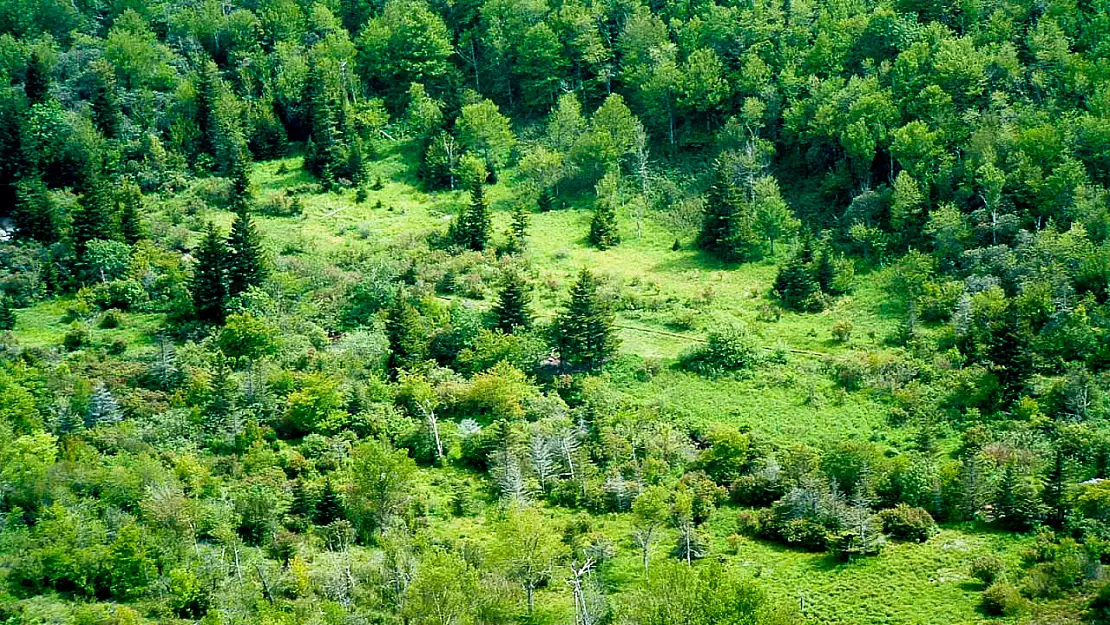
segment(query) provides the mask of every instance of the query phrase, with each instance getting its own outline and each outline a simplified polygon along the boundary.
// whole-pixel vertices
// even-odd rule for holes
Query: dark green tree
[[[750,213],[747,199],[735,180],[742,167],[738,164],[739,158],[731,153],[724,153],[715,163],[713,183],[709,189],[701,231],[698,238],[698,246],[725,261],[743,261],[758,258],[761,247],[761,241],[754,228],[754,221]]]
[[[61,239],[61,231],[59,210],[42,179],[37,176],[28,176],[17,185],[16,200],[12,216],[16,227],[16,233],[19,238],[34,240],[44,244],[51,244]]]
[[[43,102],[48,98],[52,80],[50,67],[43,53],[38,47],[33,47],[29,55],[24,78],[24,92],[31,105]]]
[[[540,212],[549,212],[554,208],[555,198],[553,191],[549,188],[543,188],[540,192],[537,198],[537,207]]]
[[[556,320],[553,329],[555,341],[562,359],[568,365],[590,369],[596,368],[614,356],[619,346],[619,339],[614,332],[614,316],[612,310],[599,291],[599,281],[589,270],[583,268],[570,292],[570,299],[566,307]]]
[[[121,113],[116,92],[116,81],[111,65],[102,59],[93,62],[90,66],[88,78],[89,101],[94,125],[105,137],[111,139],[118,136],[122,119]]]
[[[208,390],[208,400],[203,421],[205,428],[209,435],[216,435],[226,430],[239,393],[239,387],[234,377],[228,358],[218,351],[213,360],[213,368]]]
[[[5,331],[14,329],[16,322],[16,318],[12,304],[8,297],[0,295],[0,331]]]
[[[1042,509],[1035,486],[1030,477],[1021,473],[1012,462],[1007,464],[998,483],[993,502],[997,520],[1004,526],[1011,529],[1021,531],[1029,529],[1041,518]]]
[[[198,320],[208,323],[222,324],[226,316],[226,307],[228,296],[228,282],[227,278],[228,252],[225,242],[214,224],[208,223],[204,236],[195,253],[196,262],[191,287],[195,315]]]
[[[80,175],[75,190],[79,193],[78,206],[72,217],[71,237],[75,255],[79,263],[83,262],[88,242],[94,239],[115,240],[114,217],[112,207],[112,193],[102,171],[102,160],[100,154],[94,152],[89,158]]]
[[[471,182],[470,192],[471,202],[463,208],[454,225],[452,237],[456,244],[467,249],[478,251],[484,250],[488,244],[491,222],[490,210],[488,200],[485,196],[484,182],[476,176]]]
[[[312,517],[313,522],[319,525],[328,525],[338,520],[345,518],[342,500],[340,494],[334,487],[330,479],[326,483],[318,499],[315,503],[314,510]]]
[[[427,352],[427,332],[424,321],[419,312],[403,291],[397,294],[391,306],[387,310],[385,327],[391,351],[389,363],[393,369],[404,368],[423,362]]]
[[[117,195],[117,199],[119,206],[120,233],[127,244],[133,245],[145,237],[145,230],[142,222],[143,208],[143,196],[140,188],[134,181],[127,179],[121,185]]]
[[[507,234],[507,243],[504,251],[510,254],[519,254],[524,252],[527,248],[527,234],[529,222],[528,213],[525,206],[522,202],[517,202],[512,208],[511,222]]]
[[[508,334],[527,329],[531,326],[532,316],[529,309],[530,299],[529,287],[521,273],[515,270],[511,270],[505,273],[501,289],[498,296],[498,300],[493,309],[496,327]]]
[[[589,239],[590,243],[599,249],[606,250],[618,244],[620,239],[617,223],[616,207],[618,202],[619,182],[619,174],[611,170],[597,184],[597,197],[594,214],[590,226]]]
[[[780,268],[774,284],[774,290],[779,300],[784,307],[793,310],[804,312],[820,311],[823,307],[819,286],[810,268],[796,255]]]
[[[267,276],[267,270],[264,259],[264,252],[261,235],[254,223],[251,211],[248,207],[242,207],[237,213],[232,225],[228,240],[227,274],[228,282],[228,295],[234,297],[246,291],[250,286],[260,286]]]

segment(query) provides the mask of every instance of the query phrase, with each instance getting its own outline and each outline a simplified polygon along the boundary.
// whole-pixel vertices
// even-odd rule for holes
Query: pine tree
[[[0,331],[8,331],[14,329],[16,322],[16,318],[13,305],[8,297],[0,295]]]
[[[49,96],[51,81],[51,73],[48,64],[39,49],[35,46],[30,53],[27,64],[24,81],[24,90],[30,104],[37,104],[45,101]]]
[[[96,426],[117,423],[122,420],[123,415],[118,403],[112,394],[103,382],[97,382],[93,389],[93,393],[89,401],[85,422],[86,427],[92,428]]]
[[[832,295],[835,289],[836,269],[831,254],[826,243],[821,249],[815,260],[814,277],[821,291]]]
[[[118,136],[121,123],[121,114],[116,94],[116,81],[111,65],[102,58],[90,64],[89,81],[89,100],[91,108],[93,122],[97,129],[107,138],[111,139]]]
[[[812,312],[820,310],[824,304],[819,296],[820,289],[810,269],[795,255],[785,264],[781,267],[774,283],[774,289],[783,306],[792,310],[807,312]]]
[[[537,207],[540,212],[548,212],[553,210],[555,200],[553,191],[549,188],[543,188],[540,192],[537,198]]]
[[[228,240],[229,255],[227,260],[228,294],[233,297],[242,293],[252,286],[260,286],[268,275],[264,262],[264,252],[261,237],[254,223],[249,208],[243,207],[237,214],[233,222]]]
[[[350,142],[348,151],[347,174],[352,183],[356,186],[360,186],[364,184],[366,180],[366,175],[363,150],[362,142],[356,136]]]
[[[714,181],[708,192],[704,218],[698,241],[698,246],[723,260],[742,261],[757,258],[761,247],[761,241],[754,228],[754,223],[748,203],[734,181],[735,158],[727,154],[719,158],[715,164]]]
[[[104,178],[100,154],[94,153],[89,157],[79,178],[76,190],[80,195],[77,209],[72,216],[71,237],[75,254],[79,263],[83,262],[88,242],[94,239],[113,240],[114,235],[111,192]]]
[[[198,71],[196,86],[196,116],[195,120],[199,136],[199,152],[215,156],[215,137],[218,131],[218,102],[221,96],[223,86],[218,67],[212,60],[206,60]]]
[[[596,186],[597,198],[594,215],[590,225],[589,242],[603,251],[618,244],[620,240],[617,224],[616,207],[618,201],[619,177],[615,172],[609,171]]]
[[[587,269],[583,269],[571,290],[570,299],[566,308],[555,322],[554,333],[561,358],[568,364],[589,369],[596,368],[615,355],[620,342],[614,331],[614,316],[610,308],[600,295],[598,279]]]
[[[341,155],[339,130],[341,123],[337,118],[342,112],[338,110],[341,104],[333,103],[329,98],[325,73],[318,66],[315,56],[309,56],[309,71],[308,71],[304,94],[304,104],[310,144],[306,150],[304,168],[320,178],[326,188],[330,189],[336,184],[339,174],[347,167],[348,163],[342,162]]]
[[[1041,517],[1041,508],[1035,488],[1025,476],[1019,474],[1013,462],[1006,465],[996,490],[994,501],[994,509],[998,520],[1005,526],[1014,530],[1027,530]]]
[[[484,183],[476,177],[471,182],[471,199],[470,204],[463,208],[455,224],[452,236],[456,243],[464,248],[476,251],[481,251],[485,249],[488,243],[491,224],[491,219],[488,201],[484,192]]]
[[[315,511],[313,515],[313,522],[319,525],[328,525],[338,520],[345,518],[343,510],[342,501],[338,492],[333,486],[331,480],[328,480],[315,506]]]
[[[231,165],[232,199],[232,209],[238,212],[248,210],[252,202],[253,192],[250,178],[251,162],[249,154],[246,149],[241,149]]]
[[[1053,463],[1049,469],[1042,495],[1042,499],[1048,512],[1047,520],[1052,526],[1057,528],[1061,527],[1066,519],[1069,508],[1068,486],[1070,474],[1068,458],[1066,453],[1058,444],[1053,453]]]
[[[532,316],[529,310],[530,296],[528,286],[522,275],[513,269],[505,273],[503,284],[496,304],[493,309],[494,315],[496,321],[495,326],[506,333],[511,334],[518,330],[526,330],[531,326]]]
[[[423,361],[426,353],[427,343],[423,320],[416,308],[409,302],[405,293],[399,292],[387,312],[385,327],[391,351],[389,363],[392,368],[405,368]]]
[[[16,191],[16,201],[12,216],[16,227],[18,238],[34,240],[47,245],[58,241],[61,237],[58,210],[50,193],[40,176],[26,176],[19,184]]]
[[[204,237],[196,251],[196,264],[191,285],[195,315],[198,320],[209,323],[222,324],[225,318],[228,295],[227,270],[228,253],[227,247],[214,224],[208,223]]]
[[[232,370],[228,363],[228,359],[221,353],[217,353],[214,359],[212,376],[209,383],[208,396],[204,419],[205,428],[210,435],[216,435],[227,429],[237,398],[239,387],[233,376]]]
[[[316,504],[306,482],[299,477],[294,483],[292,491],[292,499],[289,510],[291,516],[307,520],[311,520],[314,517]]]
[[[142,221],[143,205],[143,198],[141,190],[132,180],[127,179],[122,184],[118,194],[118,201],[120,208],[120,231],[126,243],[133,245],[145,237]]]
[[[504,251],[511,254],[519,254],[524,252],[527,248],[527,233],[529,222],[528,214],[523,203],[519,202],[513,206],[510,226],[507,235],[507,243]]]

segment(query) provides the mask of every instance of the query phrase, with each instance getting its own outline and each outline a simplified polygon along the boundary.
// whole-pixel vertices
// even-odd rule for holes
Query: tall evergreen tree
[[[7,296],[0,295],[0,331],[6,331],[14,329],[16,322],[16,317],[12,303]]]
[[[249,209],[253,198],[253,191],[250,179],[251,163],[249,153],[245,148],[238,150],[238,154],[231,165],[230,175],[232,184],[232,206],[238,213]]]
[[[502,287],[499,293],[498,300],[493,309],[496,327],[509,334],[529,328],[532,322],[532,317],[529,307],[531,297],[529,291],[528,285],[519,271],[511,270],[504,274]]]
[[[620,240],[617,224],[616,207],[618,202],[619,182],[619,175],[614,171],[609,171],[596,186],[597,196],[594,215],[590,225],[589,239],[590,243],[602,250],[608,249],[618,244]]]
[[[316,503],[313,518],[313,522],[319,525],[328,525],[336,521],[344,518],[342,500],[339,493],[334,487],[330,479],[325,484],[324,488],[319,498]]]
[[[399,291],[392,304],[387,310],[385,327],[391,351],[389,365],[394,369],[412,366],[423,361],[427,350],[427,335],[422,317],[403,291]]]
[[[111,65],[102,59],[92,62],[88,76],[89,101],[91,108],[93,122],[97,129],[107,138],[111,139],[118,136],[121,123],[121,114],[116,93],[116,81]]]
[[[725,152],[715,163],[713,183],[708,192],[704,218],[698,241],[700,247],[723,260],[742,261],[758,257],[761,241],[755,231],[747,200],[735,182],[737,156]]]
[[[214,61],[206,60],[199,68],[196,81],[196,116],[195,120],[199,137],[199,152],[215,156],[215,137],[218,131],[218,108],[223,86],[218,67]]]
[[[563,361],[570,365],[590,369],[598,367],[615,355],[620,342],[614,331],[614,315],[609,306],[600,295],[598,279],[587,269],[583,269],[570,292],[570,299],[565,309],[556,320],[554,327],[554,337]]]
[[[266,277],[267,272],[264,262],[264,253],[261,236],[254,224],[251,211],[247,207],[243,207],[238,212],[232,224],[228,242],[229,253],[227,262],[228,292],[230,296],[237,296],[252,286],[260,286]]]
[[[504,251],[510,254],[516,254],[523,253],[527,248],[527,233],[529,222],[528,214],[523,202],[517,202],[513,207],[510,225],[507,234],[507,243]]]
[[[476,251],[482,251],[487,247],[491,225],[491,218],[488,200],[485,196],[484,183],[479,177],[475,176],[471,183],[471,201],[460,213],[453,228],[452,237],[457,244],[465,248]]]
[[[86,427],[92,428],[98,425],[106,425],[116,423],[123,419],[123,414],[117,401],[103,382],[97,382],[93,389],[93,393],[89,401],[85,422]]]
[[[79,263],[83,262],[88,242],[94,239],[115,240],[112,205],[112,194],[102,170],[101,156],[94,152],[88,159],[78,179],[78,185],[75,190],[79,193],[78,206],[72,217],[71,236],[74,251]]]
[[[17,186],[16,201],[12,215],[16,228],[18,238],[34,240],[47,245],[58,241],[61,237],[60,218],[57,207],[47,187],[40,177],[31,175],[24,178]]]
[[[120,231],[123,238],[128,244],[133,245],[146,236],[142,221],[143,207],[143,196],[140,188],[134,181],[127,179],[122,184],[118,192]]]
[[[228,363],[228,358],[218,352],[213,363],[213,369],[208,391],[208,400],[203,421],[206,429],[210,435],[216,435],[226,430],[235,404],[239,389],[238,385],[234,379],[232,370]]]
[[[304,168],[320,178],[326,187],[331,188],[348,164],[342,157],[340,129],[340,103],[335,101],[328,93],[327,77],[317,62],[315,55],[310,55],[303,99],[309,140],[304,161]]]
[[[213,223],[208,223],[205,234],[195,253],[196,262],[191,287],[195,315],[198,320],[209,323],[222,324],[225,318],[228,295],[227,270],[228,256],[227,246]]]
[[[820,295],[820,289],[809,266],[801,262],[800,258],[796,254],[780,268],[774,284],[774,289],[782,305],[788,309],[805,312],[812,312],[820,310],[823,306],[823,301]]]
[[[36,47],[30,51],[27,63],[24,80],[24,92],[30,104],[37,104],[45,101],[48,97],[52,80],[50,68],[42,52]]]

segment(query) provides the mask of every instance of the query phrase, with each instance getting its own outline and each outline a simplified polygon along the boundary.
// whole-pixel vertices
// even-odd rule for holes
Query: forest
[[[791,625],[1110,624],[1110,0],[0,0],[0,623],[15,625]]]

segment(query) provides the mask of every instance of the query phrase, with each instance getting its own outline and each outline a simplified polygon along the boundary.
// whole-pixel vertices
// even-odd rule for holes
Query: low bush
[[[758,362],[758,349],[753,339],[745,329],[738,327],[731,327],[727,329],[711,332],[708,337],[707,342],[684,353],[680,358],[681,366],[688,371],[708,376],[718,376],[747,369]]]
[[[991,616],[1003,616],[1010,617],[1019,615],[1025,610],[1026,602],[1015,587],[1005,582],[999,582],[992,585],[983,593],[980,604],[984,613]]]
[[[917,542],[924,542],[937,532],[937,526],[929,512],[922,508],[900,504],[894,508],[882,511],[879,515],[885,533],[894,538]]]

